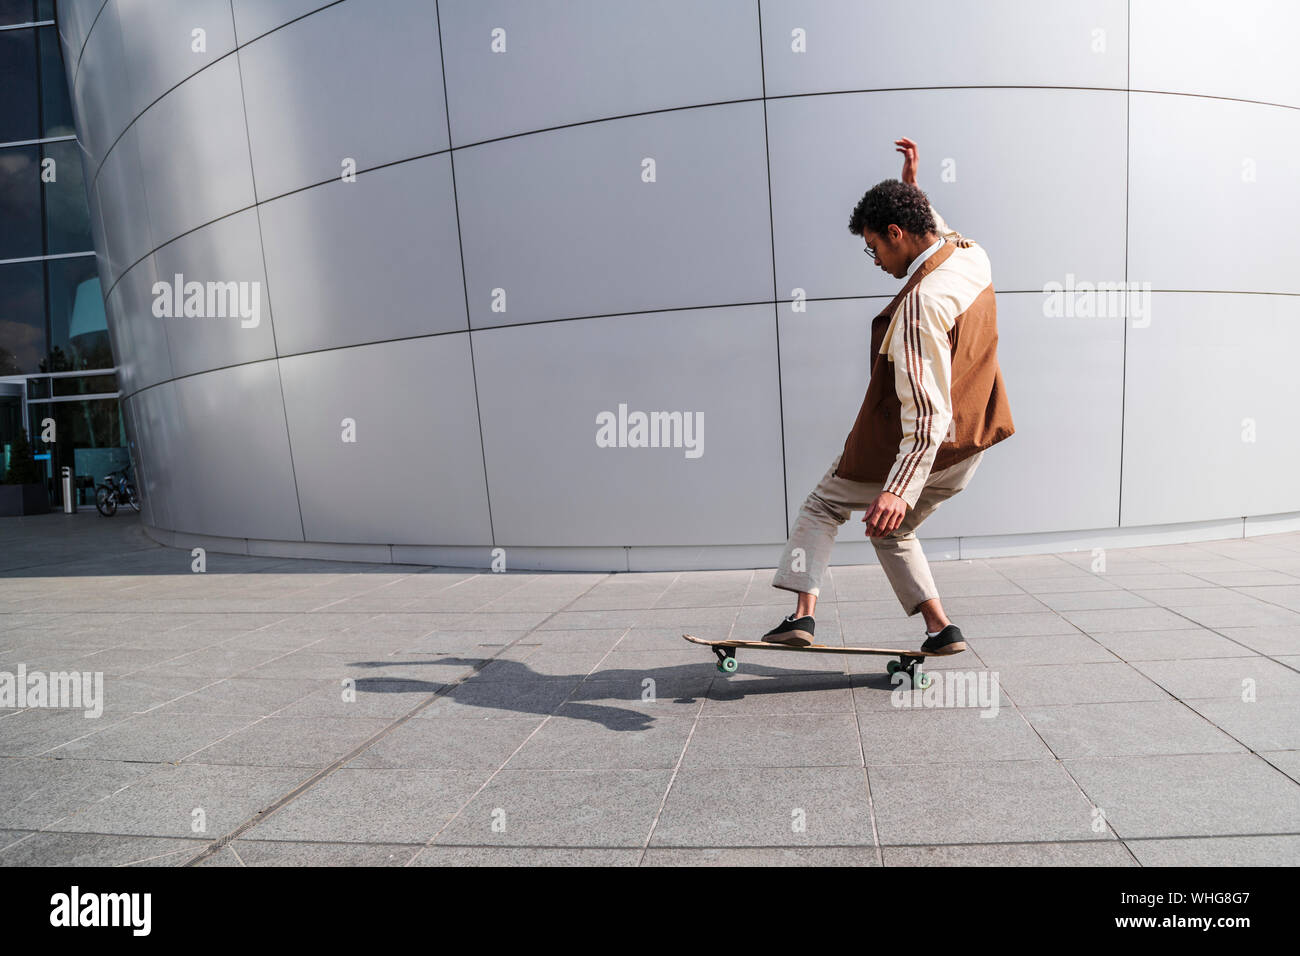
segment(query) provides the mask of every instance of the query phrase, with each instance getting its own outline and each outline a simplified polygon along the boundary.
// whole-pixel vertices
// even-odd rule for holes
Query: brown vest
[[[948,335],[951,351],[951,401],[953,408],[953,424],[935,456],[931,472],[945,469],[1011,436],[1015,431],[997,357],[998,338],[994,290],[991,284],[979,294],[969,309],[958,317]],[[892,301],[873,319],[871,341],[872,368],[866,396],[843,450],[835,475],[850,480],[884,482],[895,463],[902,443],[901,405],[896,392],[894,362],[879,350],[893,314],[906,294],[953,253],[954,248],[970,241],[947,242],[918,268]]]

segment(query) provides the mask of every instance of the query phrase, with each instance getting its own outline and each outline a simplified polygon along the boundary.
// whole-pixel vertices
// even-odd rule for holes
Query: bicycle
[[[104,477],[104,483],[96,486],[96,506],[101,515],[111,517],[115,515],[119,504],[127,504],[136,512],[140,511],[139,497],[134,485],[127,475],[130,465],[125,468],[111,472]]]

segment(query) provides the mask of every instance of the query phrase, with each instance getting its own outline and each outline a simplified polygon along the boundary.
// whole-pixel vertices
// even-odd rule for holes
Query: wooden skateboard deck
[[[913,686],[924,688],[930,684],[929,677],[921,672],[918,665],[928,656],[946,656],[920,650],[856,647],[814,644],[808,645],[794,645],[760,641],[720,640],[705,640],[689,634],[682,634],[687,641],[712,648],[718,659],[717,669],[725,673],[733,673],[739,668],[734,654],[737,648],[825,653],[884,655],[900,659],[888,662],[886,670],[891,675],[897,671],[905,671],[912,680]]]

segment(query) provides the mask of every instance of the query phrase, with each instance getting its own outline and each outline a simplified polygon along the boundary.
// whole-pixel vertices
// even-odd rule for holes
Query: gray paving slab
[[[1248,835],[1295,833],[1300,815],[1300,785],[1254,754],[1201,754],[1078,758],[1062,760],[1064,766],[1103,813],[1120,838],[1149,837]]]
[[[568,699],[578,685],[577,679],[541,679],[521,681],[478,681],[471,678],[448,689],[417,715],[421,718],[449,717],[471,719],[509,718],[532,715],[545,716],[551,714]],[[622,708],[604,708],[615,716]]]
[[[1127,662],[1101,663],[1016,665],[997,668],[1001,687],[1019,707],[1060,704],[1153,700],[1170,699],[1170,694]]]
[[[86,833],[35,832],[15,844],[0,850],[0,867],[29,866],[108,867],[136,865],[159,866],[178,866],[203,849],[207,841],[196,839],[165,838]]]
[[[475,680],[490,681],[523,681],[537,679],[571,678],[576,681],[585,678],[609,653],[608,649],[597,649],[575,652],[543,652],[541,648],[534,647],[522,660],[491,660],[476,673]]]
[[[312,681],[320,687],[279,709],[275,715],[283,717],[350,717],[369,718],[380,717],[394,719],[406,715],[444,690],[448,685],[438,682],[423,680],[408,680],[362,676],[345,685],[342,681]]]
[[[644,712],[635,712],[619,719],[599,722],[572,716],[549,717],[509,760],[509,769],[563,770],[672,769],[678,764],[695,723],[694,717],[652,716]]]
[[[1026,593],[1035,595],[1046,594],[1061,595],[1067,593],[1110,592],[1127,587],[1117,574],[1108,574],[1102,575],[1089,574],[1082,576],[1075,575],[1065,579],[1058,577],[1035,575],[1017,576],[1014,581],[1008,580],[1008,584]],[[1128,579],[1132,580],[1136,576],[1130,575]]]
[[[1096,610],[1153,606],[1153,602],[1137,595],[1133,592],[1117,588],[1079,591],[1040,592],[1032,596],[1039,602],[1056,612],[1086,610]],[[950,604],[945,600],[945,610],[951,612]]]
[[[694,769],[683,767],[676,775],[648,846],[652,847],[804,847],[827,846],[870,847],[875,846],[865,775],[862,767],[792,768]]]
[[[1207,719],[1180,701],[1159,700],[1113,703],[1095,703],[1023,708],[1019,712],[1057,757],[1112,756],[1243,752],[1247,749],[1216,726],[1216,721]]]
[[[887,711],[862,711],[857,716],[866,765],[955,763],[959,762],[983,764],[995,761],[1051,758],[1051,751],[1014,708],[985,710],[975,707],[933,708],[922,707]]]
[[[403,677],[413,679],[426,679],[427,668],[423,671],[418,663],[409,663],[405,666],[385,662],[384,655],[322,652],[312,648],[281,655],[239,670],[239,676],[255,678],[319,679],[336,681],[348,678],[359,679],[365,677]],[[436,679],[436,675],[430,674],[428,679]]]
[[[109,715],[87,718],[82,711],[45,709],[27,709],[0,720],[0,757],[29,756],[50,752],[66,744],[95,734],[110,726],[132,718]]]
[[[993,667],[1030,664],[1055,664],[1113,662],[1119,659],[1099,642],[1088,635],[1077,632],[1070,634],[1037,635],[1033,636],[988,638],[968,641],[988,667]]]
[[[1039,760],[1009,760],[974,763],[869,765],[869,778],[881,846],[986,843],[1063,842],[1104,838],[1107,834],[1094,831],[1094,806],[1058,761],[1051,759]]]
[[[1142,866],[1151,867],[1183,866],[1188,867],[1300,866],[1300,834],[1283,836],[1190,838],[1172,839],[1130,839],[1125,843]]]
[[[218,716],[241,716],[254,717],[270,715],[299,700],[322,689],[327,682],[313,680],[230,678],[212,682],[205,681],[201,687],[157,705],[164,714],[200,714]],[[166,691],[162,690],[145,700],[163,696]],[[174,687],[177,679],[167,677],[166,681]]]
[[[878,853],[874,847],[770,847],[736,848],[727,847],[667,848],[647,848],[641,866],[689,866],[746,867],[869,867],[881,865]]]
[[[1183,609],[1176,611],[1162,607],[1148,607],[1061,611],[1061,618],[1085,633],[1092,634],[1107,631],[1168,630],[1183,627],[1193,628],[1203,623],[1184,615]]]
[[[699,713],[707,697],[715,678],[703,677],[665,678],[646,677],[615,680],[586,680],[577,686],[568,700],[556,712],[558,716],[591,715],[602,710],[613,709],[619,712],[638,711],[657,716],[693,716]]]
[[[704,716],[764,716],[810,714],[848,714],[853,708],[851,676],[843,674],[799,673],[770,676],[739,673],[712,681],[701,711]]]
[[[1300,624],[1300,612],[1259,602],[1254,605],[1244,606],[1216,604],[1180,607],[1178,613],[1199,624],[1210,628],[1247,626],[1281,626],[1294,627]]]
[[[103,715],[100,719],[114,718],[119,719],[138,713],[145,713],[175,702],[214,683],[213,679],[198,677],[180,678],[138,674],[124,677],[105,677],[103,687]]]
[[[862,757],[857,726],[851,714],[802,714],[777,716],[765,715],[700,717],[682,761],[683,769],[831,767],[835,766],[862,767]]]
[[[528,643],[537,645],[540,650],[555,654],[572,653],[603,652],[627,642],[625,636],[630,633],[627,629],[619,628],[607,629],[539,630],[528,632],[518,632],[518,636],[525,639]],[[664,641],[660,640],[647,647],[634,649],[651,650],[664,645]]]
[[[434,845],[590,847],[643,847],[672,776],[669,770],[604,770],[600,771],[506,770],[499,772],[438,835]]]
[[[429,615],[431,630],[446,631],[450,630],[465,631],[493,631],[517,629],[525,630],[551,623],[559,614],[542,611],[460,611]]]
[[[1274,656],[1300,654],[1300,625],[1265,625],[1261,626],[1222,626],[1215,628],[1216,632],[1258,653]]]
[[[209,764],[229,764],[242,766],[322,768],[327,767],[391,725],[391,721],[384,718],[318,717],[267,717],[232,733],[186,757],[185,762]]]
[[[1300,749],[1293,749],[1284,751],[1258,751],[1259,755],[1275,767],[1288,775],[1300,784]]]
[[[253,719],[242,716],[220,716],[153,712],[130,717],[105,727],[97,733],[71,741],[46,751],[51,756],[151,762],[176,762],[249,725]]]
[[[408,654],[432,655],[457,654],[467,656],[489,656],[494,650],[509,646],[525,639],[532,643],[542,644],[539,632],[517,629],[489,629],[476,631],[433,631],[416,638],[412,637],[402,640],[401,652]],[[317,645],[318,649],[342,653],[356,653],[360,648],[355,642],[353,631],[337,637],[337,647],[328,646],[326,640]]]
[[[522,867],[576,866],[589,867],[624,866],[637,866],[642,856],[642,850],[631,848],[613,849],[581,847],[525,847],[472,845],[468,846],[447,846],[436,845],[422,848],[409,865],[433,867],[457,866]]]
[[[1131,592],[1144,598],[1153,604],[1176,610],[1185,607],[1193,607],[1215,605],[1242,607],[1257,607],[1261,601],[1242,590],[1207,585],[1199,587],[1180,588],[1138,589]]]
[[[885,846],[882,851],[885,866],[985,866],[1132,867],[1141,865],[1122,842],[1111,840],[1013,844],[978,844],[923,846]]]
[[[417,844],[300,842],[239,839],[225,847],[225,856],[205,860],[198,866],[361,867],[403,866],[408,864],[420,848]]]
[[[1200,699],[1188,701],[1188,706],[1250,749],[1256,751],[1300,750],[1300,700],[1293,698],[1268,698],[1247,702],[1239,699],[1226,698],[1222,699]]]
[[[1220,586],[1246,588],[1253,586],[1280,584],[1296,584],[1295,574],[1288,574],[1280,571],[1261,568],[1253,568],[1248,570],[1205,572],[1198,576],[1206,581]]]
[[[274,768],[159,764],[126,787],[49,826],[48,830],[191,838],[202,835],[212,840],[236,827],[308,778],[310,771]]]
[[[613,628],[628,628],[637,623],[643,615],[650,613],[647,609],[620,607],[587,611],[563,611],[551,615],[537,625],[539,630],[575,630],[586,629],[605,630]],[[671,610],[668,614],[672,616]]]
[[[233,648],[217,645],[169,658],[137,671],[135,676],[205,677],[213,680],[237,676],[248,676],[253,669],[284,654],[279,649]],[[257,676],[304,676],[299,674],[288,675],[263,674]]]
[[[1038,612],[1027,612],[1008,614],[966,614],[958,624],[967,639],[977,641],[984,638],[1069,634],[1076,634],[1080,630],[1060,615],[1049,610]],[[1072,612],[1077,613],[1096,613],[1092,612]]]
[[[1179,699],[1214,698],[1240,699],[1252,695],[1258,699],[1293,698],[1296,709],[1300,711],[1300,673],[1274,661],[1258,655],[1245,657],[1197,660],[1172,660],[1135,662],[1132,666]]]
[[[150,765],[100,760],[80,760],[31,757],[27,758],[7,758],[0,760],[0,827],[38,830],[89,806],[149,774],[153,769]]]
[[[1208,629],[1178,629],[1167,631],[1099,632],[1092,636],[1095,641],[1124,661],[1164,660],[1185,660],[1207,658],[1241,657],[1251,654],[1253,650],[1237,641]]]
[[[469,720],[453,718],[412,719],[396,727],[346,765],[352,769],[462,770],[482,773],[484,777],[501,767],[541,724],[545,718],[534,715],[488,720]]]
[[[247,839],[366,843],[426,843],[456,812],[482,784],[483,774],[463,770],[449,771],[397,770],[340,768],[245,833]]]

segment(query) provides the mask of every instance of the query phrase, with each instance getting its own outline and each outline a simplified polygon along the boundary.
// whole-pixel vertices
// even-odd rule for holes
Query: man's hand
[[[893,533],[902,522],[908,509],[906,501],[893,493],[882,491],[875,499],[862,519],[866,524],[866,535],[870,537],[883,536]]]
[[[904,160],[901,178],[904,183],[917,185],[918,151],[917,143],[905,137],[895,141],[897,151],[903,153]]]

